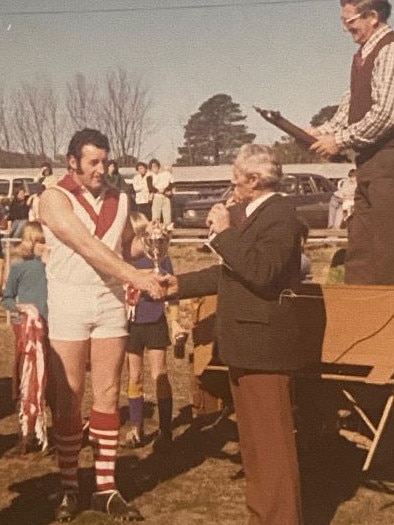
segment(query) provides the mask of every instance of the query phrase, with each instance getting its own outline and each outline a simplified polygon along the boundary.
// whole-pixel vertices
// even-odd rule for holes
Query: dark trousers
[[[357,177],[358,185],[356,191],[354,213],[348,223],[348,245],[345,263],[345,284],[370,284],[387,285],[394,284],[394,149],[381,150],[359,167]]]
[[[250,514],[249,525],[301,525],[301,508],[299,474],[289,388],[289,379],[286,375],[264,373],[230,368],[230,381],[239,432],[241,456],[246,477],[246,501]]]
[[[136,204],[136,208],[138,212],[143,213],[149,221],[152,220],[152,207],[151,203],[144,203],[142,204]]]

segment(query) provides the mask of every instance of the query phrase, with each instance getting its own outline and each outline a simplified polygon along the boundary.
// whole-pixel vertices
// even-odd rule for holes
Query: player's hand
[[[152,299],[157,300],[163,300],[167,297],[168,281],[168,275],[160,275],[152,271],[147,271],[142,270],[135,272],[131,280],[132,286],[136,289],[146,292]]]

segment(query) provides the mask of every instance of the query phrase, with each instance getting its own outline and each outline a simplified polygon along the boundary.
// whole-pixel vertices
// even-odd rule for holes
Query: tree
[[[306,149],[306,148],[298,145],[294,138],[287,136],[282,136],[280,140],[275,142],[272,147],[275,152],[278,159],[282,164],[303,163],[320,163],[326,161],[319,155]],[[320,126],[333,117],[339,106],[327,106],[320,109],[319,112],[312,117],[310,124],[314,127]],[[351,159],[351,154],[346,151],[341,154],[334,156],[336,157],[330,160],[333,162],[349,162]]]
[[[51,157],[55,160],[59,154],[64,141],[65,125],[65,117],[61,110],[62,106],[59,97],[58,92],[55,91],[52,86],[48,86],[47,113],[47,139],[48,145],[47,149],[51,152]]]
[[[184,141],[184,146],[177,148],[180,155],[177,161],[177,165],[215,165],[232,163],[240,146],[244,144],[253,142],[255,135],[247,132],[246,126],[242,122],[247,118],[241,114],[240,105],[233,102],[231,96],[224,94],[217,94],[206,101],[201,105],[197,113],[192,115],[185,126]]]
[[[78,130],[88,127],[94,128],[98,126],[99,117],[98,92],[98,85],[94,80],[91,82],[87,81],[85,76],[80,72],[74,75],[72,82],[67,83],[66,106],[73,127]]]
[[[338,105],[335,105],[331,106],[326,106],[320,109],[318,113],[313,116],[310,122],[311,126],[316,127],[317,127],[323,124],[332,118],[336,112],[338,108]]]
[[[134,79],[125,69],[119,68],[107,73],[104,82],[88,81],[82,73],[77,73],[72,82],[67,84],[66,107],[73,127],[77,129],[88,127],[96,127],[104,132],[108,136],[113,156],[124,166],[132,165],[139,156],[144,139],[152,130],[149,113],[152,103],[147,86],[143,85],[140,79]]]
[[[120,161],[122,165],[131,165],[139,157],[143,140],[151,130],[149,116],[149,111],[152,104],[147,87],[143,85],[140,79],[133,79],[122,67],[107,73],[103,96],[100,101],[100,121],[102,121],[104,132],[108,135],[111,145],[113,156]]]
[[[11,146],[10,119],[8,100],[5,97],[2,90],[0,93],[0,145],[4,150],[9,151]]]
[[[294,138],[287,136],[282,136],[280,140],[273,143],[272,148],[278,160],[281,164],[312,163],[317,162],[317,163],[321,162],[321,157],[315,153],[297,144]]]
[[[46,149],[48,110],[47,102],[49,97],[50,88],[45,85],[41,85],[37,82],[23,82],[20,87],[13,93],[12,102],[13,132],[15,139],[16,146],[24,153],[32,156],[32,162],[36,162],[36,158],[46,159]]]

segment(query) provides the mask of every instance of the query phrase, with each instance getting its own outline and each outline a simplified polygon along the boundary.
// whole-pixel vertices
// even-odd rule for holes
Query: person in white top
[[[171,204],[172,188],[174,180],[171,166],[166,166],[165,169],[161,170],[161,166],[158,160],[152,159],[149,163],[149,169],[152,174],[152,182],[154,191],[152,205],[152,220],[158,220],[167,225],[171,223]]]
[[[49,336],[52,349],[51,360],[51,373],[54,379],[56,405],[53,416],[53,422],[62,490],[55,516],[58,521],[70,521],[78,513],[78,485],[77,474],[79,453],[82,442],[81,404],[84,392],[86,363],[90,360],[93,397],[93,404],[89,419],[89,437],[94,451],[97,491],[92,496],[92,509],[108,513],[114,519],[129,521],[143,520],[139,511],[125,501],[116,489],[114,475],[119,429],[118,401],[127,327],[123,285],[130,282],[135,289],[146,291],[153,299],[161,299],[165,294],[166,277],[136,269],[121,257],[130,257],[134,232],[130,223],[127,195],[106,185],[104,179],[108,164],[109,143],[107,137],[96,130],[85,129],[76,133],[70,141],[67,155],[69,170],[57,185],[46,190],[40,198],[39,210],[50,254],[47,269],[48,286]]]
[[[152,176],[148,172],[148,166],[143,162],[139,161],[136,165],[136,173],[132,181],[135,193],[135,199],[137,211],[144,214],[148,220],[152,220],[152,201],[153,195]]]

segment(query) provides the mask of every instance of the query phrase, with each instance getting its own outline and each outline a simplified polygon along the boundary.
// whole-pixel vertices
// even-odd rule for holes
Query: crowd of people
[[[85,129],[74,134],[67,149],[68,171],[56,184],[49,183],[50,167],[39,182],[47,186],[39,198],[34,240],[28,229],[27,197],[19,191],[13,201],[13,221],[29,251],[19,253],[19,262],[12,267],[2,303],[16,314],[40,321],[42,339],[48,342],[48,388],[61,486],[55,514],[58,521],[71,521],[79,511],[78,459],[82,444],[83,426],[81,410],[88,361],[91,374],[93,400],[89,418],[89,439],[94,451],[96,490],[92,496],[92,509],[106,513],[113,518],[128,521],[143,521],[141,513],[119,493],[114,477],[120,425],[118,407],[121,372],[127,354],[130,422],[129,442],[134,446],[143,445],[143,352],[148,349],[152,377],[156,386],[160,431],[154,447],[165,451],[171,444],[172,393],[167,371],[166,350],[170,341],[164,302],[171,302],[174,313],[181,298],[217,295],[216,342],[221,361],[229,367],[229,378],[239,432],[241,456],[246,480],[246,503],[250,514],[249,525],[302,525],[302,512],[300,483],[290,391],[290,376],[299,365],[295,344],[298,332],[297,317],[279,300],[284,289],[297,289],[301,279],[302,246],[300,224],[290,202],[275,190],[283,172],[271,148],[257,144],[242,145],[234,162],[232,180],[234,190],[231,205],[215,204],[207,217],[212,248],[220,257],[220,263],[199,271],[173,275],[170,259],[163,261],[163,272],[154,271],[152,261],[146,257],[142,237],[157,220],[167,224],[171,221],[172,174],[153,158],[148,165],[138,161],[132,186],[125,186],[115,161],[109,161],[109,141],[99,130]],[[355,191],[354,202],[347,204],[349,237],[345,261],[345,282],[352,284],[394,284],[394,246],[390,239],[393,226],[394,104],[394,34],[387,22],[392,7],[387,0],[340,0],[342,24],[360,47],[352,66],[350,90],[331,121],[308,131],[317,138],[310,148],[323,156],[332,156],[349,147],[355,149],[357,171],[349,173],[349,183]],[[335,196],[343,214],[349,193],[344,186]],[[16,331],[17,342],[26,332],[25,324]],[[334,227],[340,218],[333,218]]]

